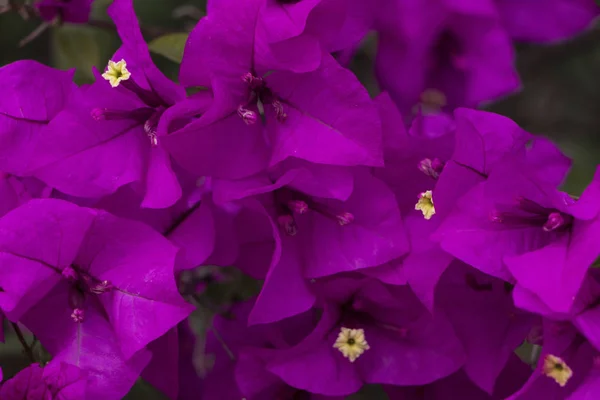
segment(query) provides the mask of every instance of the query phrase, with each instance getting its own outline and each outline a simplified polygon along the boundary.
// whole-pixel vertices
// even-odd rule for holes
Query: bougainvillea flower
[[[164,137],[163,141],[175,159],[184,167],[197,174],[226,179],[235,179],[250,176],[292,156],[316,163],[343,165],[381,165],[381,128],[376,108],[366,91],[352,73],[339,65],[332,56],[325,54],[319,68],[312,72],[299,74],[275,69],[259,57],[260,52],[255,51],[253,37],[247,33],[254,25],[258,2],[251,1],[233,5],[224,13],[203,18],[191,34],[186,46],[180,74],[181,83],[186,86],[209,86],[214,94],[213,103],[201,117],[179,130]],[[229,29],[231,25],[238,26],[235,30]]]
[[[453,255],[486,273],[517,284],[537,295],[548,307],[557,312],[565,312],[570,309],[589,266],[598,256],[598,251],[585,239],[596,234],[599,208],[597,201],[599,193],[596,179],[581,199],[575,200],[566,194],[555,189],[559,177],[564,176],[563,170],[553,178],[548,166],[537,167],[538,158],[533,157],[533,164],[528,163],[526,156],[508,159],[495,167],[485,182],[479,184],[461,198],[456,212],[447,218],[435,235],[440,239],[442,247]],[[538,279],[540,272],[546,277],[542,280]],[[535,155],[535,143],[530,150]]]
[[[267,364],[267,369],[292,386],[312,392],[327,395],[347,395],[355,392],[365,383],[378,383],[407,386],[427,384],[456,372],[462,365],[465,359],[463,348],[443,312],[430,313],[425,309],[407,286],[390,287],[372,279],[338,277],[315,283],[324,297],[321,317],[315,329],[301,342],[288,350],[279,352]]]
[[[97,81],[90,86],[80,88],[63,111],[58,114],[41,134],[35,146],[35,158],[30,166],[34,175],[49,185],[67,194],[82,197],[98,197],[114,193],[119,187],[134,182],[145,196],[142,207],[159,208],[170,206],[181,197],[181,189],[172,168],[169,156],[161,146],[157,133],[158,122],[164,110],[185,96],[183,89],[167,79],[156,67],[151,60],[147,46],[141,34],[131,0],[117,0],[108,8],[124,44],[114,55],[102,77],[96,74]],[[71,132],[79,132],[75,137]]]
[[[444,275],[438,287],[437,299],[441,307],[450,320],[467,353],[467,358],[464,368],[465,372],[474,383],[489,394],[493,394],[497,385],[497,380],[516,348],[520,346],[536,321],[536,316],[518,310],[513,303],[511,293],[503,281],[486,275],[461,263],[455,263]]]
[[[241,197],[254,196],[260,200],[272,227],[271,242],[275,241],[275,250],[268,269],[256,263],[241,269],[260,279],[265,279],[265,283],[250,319],[254,323],[270,322],[305,311],[312,306],[314,299],[307,285],[306,280],[380,265],[406,253],[408,244],[395,198],[383,182],[371,175],[368,170],[311,164],[297,160],[288,160],[265,176],[260,175],[245,180],[214,182],[214,196],[231,200]]]
[[[177,249],[158,233],[141,223],[119,219],[105,212],[80,207],[60,200],[47,199],[31,201],[1,218],[0,252],[3,267],[0,271],[0,307],[11,321],[21,320],[37,336],[45,347],[56,357],[90,371],[90,379],[97,383],[94,390],[102,390],[103,385],[116,385],[111,379],[112,371],[102,363],[107,363],[121,369],[130,367],[129,376],[133,378],[118,389],[126,392],[149,359],[139,352],[150,342],[168,331],[191,312],[191,306],[180,297],[175,284],[173,272]],[[106,346],[106,351],[99,352],[93,349],[98,346]],[[126,362],[135,364],[126,367]]]
[[[520,128],[510,119],[487,112],[464,109],[457,109],[454,114],[456,125],[456,145],[451,159],[443,163],[444,167],[433,195],[436,200],[436,210],[446,215],[451,214],[449,225],[453,221],[465,222],[469,218],[463,218],[463,214],[455,209],[459,197],[460,201],[457,208],[461,209],[468,204],[485,208],[482,201],[472,196],[483,196],[483,188],[490,175],[499,164],[502,170],[513,167],[517,161],[524,163],[528,174],[554,188],[562,183],[570,166],[570,160],[562,154],[558,148],[550,142],[541,138],[534,139],[529,148],[525,145],[532,140],[532,136]],[[471,232],[467,231],[453,237],[460,243],[462,235],[469,236]],[[484,210],[485,220],[489,219],[488,210]],[[479,263],[467,262],[477,267]],[[502,196],[511,197],[510,193]],[[516,191],[514,186],[509,190]],[[495,268],[490,264],[487,268]],[[444,198],[449,197],[451,202]],[[473,207],[472,212],[478,207]],[[469,246],[477,246],[470,243]]]
[[[85,395],[87,383],[87,373],[76,366],[62,362],[52,361],[43,367],[38,364],[33,364],[22,370],[15,376],[11,379],[5,382],[0,388],[0,398],[7,400],[38,399],[41,400],[75,400],[86,399]]]
[[[600,8],[594,0],[555,0],[545,1],[542,6],[538,0],[495,0],[496,5],[502,19],[503,26],[511,37],[517,40],[537,42],[549,42],[567,39],[589,27],[594,19],[600,15]],[[539,7],[544,7],[543,12]]]
[[[265,210],[258,202],[253,203],[256,207],[244,202],[244,206],[230,202],[215,204],[212,193],[212,183],[207,179],[200,189],[199,197],[192,203],[197,193],[189,199],[188,207],[181,210],[171,219],[171,223],[162,233],[180,248],[176,265],[176,271],[195,268],[202,265],[228,266],[235,265],[242,269],[254,272],[254,275],[264,278],[264,273],[256,272],[256,265],[265,265],[265,270],[270,262],[274,248],[273,239],[273,227],[269,221],[265,219]]]
[[[426,220],[421,211],[415,210],[420,194],[430,192],[435,188],[446,161],[450,158],[454,144],[454,121],[442,115],[420,117],[415,120],[410,130],[406,131],[401,117],[389,96],[385,93],[376,98],[382,121],[384,136],[384,153],[385,167],[374,169],[373,174],[387,184],[394,194],[404,220],[410,243],[410,252],[404,257],[390,262],[386,265],[365,272],[387,283],[394,284],[402,284],[409,283],[417,295],[429,308],[433,310],[433,296],[435,285],[439,277],[453,258],[440,249],[438,244],[429,240],[429,236],[440,223],[440,215],[433,215],[435,209],[432,205],[429,209],[430,219]]]
[[[279,67],[296,72],[306,72],[314,70],[319,66],[323,52],[335,52],[358,44],[367,32],[371,28],[374,16],[373,8],[361,1],[319,0],[297,1],[261,0],[265,4],[258,11],[256,33],[264,37],[264,41],[268,43],[268,51]],[[219,9],[215,6],[211,6],[209,13],[216,13]],[[217,3],[223,7],[222,12],[226,12],[230,10],[224,8],[225,1]],[[258,51],[264,50],[261,45],[256,47]]]
[[[487,393],[472,383],[465,371],[463,370],[428,385],[413,387],[404,387],[385,385],[383,387],[390,399],[415,400],[444,400],[448,398],[449,393],[458,398],[473,400],[503,400],[518,390],[529,377],[531,373],[531,368],[517,357],[513,353],[507,365],[502,371],[498,379],[497,388],[492,395]]]
[[[388,94],[384,92],[375,99],[380,112],[384,136],[384,155],[385,167],[374,169],[374,175],[385,181],[396,195],[401,211],[405,215],[420,215],[420,212],[413,212],[419,193],[433,189],[447,161],[451,158],[455,143],[455,122],[453,118],[448,117],[443,114],[421,116],[415,119],[409,130],[405,129],[401,117]],[[409,186],[410,191],[406,190]]]
[[[44,347],[53,357],[53,361],[64,362],[77,366],[88,374],[88,385],[84,399],[99,400],[119,400],[129,392],[150,360],[152,354],[145,348],[128,357],[124,355],[120,347],[119,338],[104,316],[106,310],[97,302],[87,301],[84,312],[72,310],[69,303],[69,288],[62,285],[58,285],[44,297],[43,301],[31,307],[21,319],[22,323],[34,333]],[[85,319],[82,323],[75,322],[82,317]],[[77,297],[72,295],[73,301],[77,301]]]
[[[402,112],[408,114],[417,103],[426,102],[434,93],[440,106],[451,108],[462,106],[471,107],[509,93],[519,88],[519,80],[515,69],[512,44],[508,35],[502,28],[500,19],[492,0],[476,2],[454,1],[408,1],[397,0],[387,2],[379,10],[376,28],[379,34],[379,42],[376,63],[376,73],[382,88],[389,92]]]
[[[7,174],[0,174],[0,217],[15,208],[33,198],[42,198],[49,197],[52,190],[36,179],[34,178],[20,178],[16,176]]]
[[[179,395],[179,371],[180,355],[178,351],[179,347],[179,337],[177,325],[159,338],[149,344],[148,349],[152,354],[152,358],[150,362],[141,373],[141,377],[155,388],[166,395],[170,399],[177,399]]]
[[[64,288],[65,308],[71,307],[75,320],[85,321],[85,309],[87,302],[102,304],[120,340],[124,354],[131,355],[164,333],[172,326],[189,314],[191,308],[178,294],[172,274],[177,249],[159,234],[141,223],[119,219],[105,212],[80,207],[60,200],[33,200],[4,216],[0,221],[4,233],[0,238],[0,245],[3,259],[1,305],[5,313],[10,319],[15,320],[53,288],[60,285]],[[137,276],[152,275],[153,281],[143,280],[137,283],[128,276],[138,270]],[[40,234],[45,237],[44,246],[40,246],[36,243]],[[36,270],[37,274],[26,275],[18,274],[24,270]],[[155,321],[157,312],[162,309],[165,314]],[[124,313],[125,309],[121,309],[126,303],[131,313]]]
[[[101,209],[119,217],[140,221],[152,227],[159,232],[166,234],[174,229],[176,225],[182,222],[181,218],[191,212],[190,209],[199,207],[201,196],[206,191],[203,186],[199,186],[198,178],[187,173],[175,164],[173,167],[182,189],[182,196],[175,204],[167,208],[150,208],[142,207],[144,195],[131,185],[122,186],[113,194],[99,198],[81,198],[67,195],[57,191],[52,191],[52,197],[68,201],[83,207]]]
[[[423,114],[415,118],[408,132],[402,127],[401,119],[387,94],[382,94],[376,100],[380,108],[383,126],[385,167],[375,170],[374,174],[385,182],[394,192],[404,218],[411,245],[410,251],[407,256],[388,265],[375,276],[390,284],[409,283],[417,295],[429,309],[433,309],[435,284],[452,260],[451,256],[440,248],[439,244],[429,239],[465,192],[482,181],[493,167],[502,157],[525,149],[525,144],[532,137],[507,118],[486,112],[466,109],[456,109],[452,116],[440,112]]]
[[[299,73],[313,71],[320,65],[326,43],[321,44],[321,38],[325,40],[340,32],[345,19],[344,12],[339,11],[344,8],[344,3],[336,0],[331,1],[313,0],[298,2],[282,2],[275,0],[256,0],[253,8],[256,28],[255,32],[257,43],[255,47],[274,69],[284,69]],[[217,19],[224,13],[230,13],[232,5],[225,1],[221,1],[218,9],[215,5],[209,10],[210,16]]]
[[[7,65],[0,68],[0,85],[2,92],[0,99],[0,171],[20,175],[24,173],[34,150],[32,145],[36,140],[42,129],[62,110],[75,86],[72,82],[74,71],[60,71],[30,60],[22,60]]]
[[[576,387],[575,383],[567,382],[565,389],[574,392],[567,398],[575,400],[583,400],[591,398],[597,394],[600,389],[600,323],[600,308],[598,307],[600,294],[599,274],[597,269],[592,269],[588,275],[586,281],[587,285],[580,290],[577,299],[577,303],[569,316],[561,316],[563,320],[569,320],[580,334],[573,337],[573,328],[565,322],[547,323],[551,328],[547,329],[552,336],[562,335],[567,341],[572,338],[572,346],[580,346],[584,349],[568,349],[568,352],[563,353],[548,346],[548,353],[561,357],[573,374],[579,374],[578,381],[584,380]],[[574,351],[576,351],[575,363],[570,362]],[[591,365],[590,372],[586,374],[585,369]],[[556,373],[561,371],[554,371],[553,378],[557,377]],[[591,343],[593,350],[589,349]],[[586,338],[587,342],[582,337]]]
[[[472,188],[485,181],[496,165],[505,158],[525,153],[528,142],[532,139],[532,135],[522,129],[513,121],[505,117],[487,112],[462,108],[457,108],[452,114],[452,132],[454,139],[451,156],[447,159],[441,158],[424,158],[419,165],[419,169],[427,175],[436,178],[436,184],[432,189],[436,226],[430,222],[428,225],[430,229],[436,229],[445,217],[452,213],[459,199]],[[561,175],[557,180],[562,180],[570,165],[570,160],[560,154],[556,147],[545,141],[539,140],[534,143],[528,157],[529,163],[546,176],[545,180],[556,182],[556,175]],[[438,126],[448,124],[446,115],[442,114],[426,117],[427,126],[420,127],[422,118],[415,119],[411,128],[429,129],[431,125]],[[442,119],[436,123],[435,119]]]
[[[88,21],[93,0],[42,0],[36,3],[36,6],[42,18],[47,21],[53,21],[57,19],[62,22],[77,23],[84,23]]]
[[[498,162],[508,155],[524,151],[526,143],[533,139],[532,135],[520,128],[515,122],[508,118],[494,113],[463,108],[458,108],[453,113],[455,124],[456,144],[451,158],[453,162],[470,169],[479,174],[487,176]],[[566,170],[570,165],[569,160],[565,157],[560,164]],[[547,150],[556,152],[556,147],[552,147]],[[562,160],[557,156],[555,162]],[[538,151],[543,154],[543,148]],[[538,146],[544,143],[539,142]]]
[[[600,292],[600,277],[596,268],[589,268],[573,302],[572,307],[566,311],[557,311],[552,309],[541,299],[533,292],[518,284],[512,289],[514,303],[519,308],[534,313],[552,320],[571,320],[574,316],[578,316],[589,308],[594,308],[593,306],[597,300]]]
[[[517,393],[507,399],[512,400],[524,400],[546,398],[581,400],[592,398],[597,394],[598,382],[600,370],[600,354],[569,322],[558,322],[545,320],[543,330],[543,345],[536,369],[530,378]]]
[[[229,266],[234,265],[260,279],[264,279],[276,248],[280,247],[274,243],[274,226],[261,203],[253,199],[245,201],[241,204],[237,202],[230,202],[215,204],[211,193],[203,193],[200,199],[190,207],[171,218],[171,223],[163,232],[172,242],[180,248],[175,268],[176,272],[195,268],[202,265]]]
[[[220,210],[215,208],[209,196],[204,196],[196,205],[181,214],[165,232],[171,241],[181,249],[179,256],[180,260],[175,269],[191,269],[203,264],[211,255],[215,249],[217,239],[216,234],[217,230],[227,230],[227,226],[217,226],[215,222],[221,222],[215,214],[218,214]],[[221,243],[221,245],[225,245],[229,244],[228,248],[234,251],[235,243]]]
[[[486,273],[503,279],[507,281],[513,281],[510,273],[504,264],[503,259],[505,255],[521,254],[529,250],[533,250],[549,243],[557,233],[550,230],[544,231],[543,227],[551,211],[545,212],[546,208],[540,205],[538,213],[531,213],[531,219],[539,214],[540,225],[526,224],[530,217],[527,206],[530,204],[524,198],[529,193],[517,193],[522,185],[522,191],[535,187],[533,183],[527,186],[528,182],[525,178],[515,182],[515,177],[521,177],[524,166],[508,164],[507,168],[497,167],[489,176],[487,180],[472,189],[460,200],[456,209],[443,223],[437,232],[443,248],[454,256]],[[496,200],[500,201],[506,198],[510,198],[506,203],[513,204],[515,219],[519,222],[518,216],[523,215],[523,223],[518,225],[507,224],[513,220],[495,218]],[[492,197],[491,190],[487,190],[488,186],[493,187],[497,180],[503,184],[501,189],[509,189],[504,198],[498,198]],[[519,194],[523,197],[523,205],[517,204]],[[537,235],[528,240],[522,240],[532,235]],[[506,187],[510,180],[511,189]],[[500,189],[496,189],[494,193],[500,193]],[[505,214],[510,210],[502,210]],[[519,185],[522,181],[526,184]]]
[[[583,382],[576,388],[569,398],[571,400],[586,400],[592,398],[597,395],[600,391],[600,362],[595,358],[594,363],[595,368],[590,371]]]
[[[460,108],[454,111],[456,143],[451,159],[445,162],[433,194],[436,212],[444,216],[450,216],[450,222],[443,222],[450,224],[457,219],[466,223],[467,219],[461,217],[461,213],[456,211],[455,206],[461,209],[468,204],[482,207],[483,201],[468,196],[472,189],[474,197],[486,184],[486,180],[498,165],[516,168],[513,161],[517,159],[526,164],[526,170],[540,181],[551,187],[555,187],[561,184],[571,165],[571,161],[561,153],[557,147],[546,139],[533,137],[508,118],[491,113]],[[450,240],[462,241],[461,235],[469,236],[471,232],[465,231]],[[498,189],[501,196],[510,197],[509,191],[505,193]],[[472,248],[478,247],[475,243],[469,243]],[[480,264],[470,260],[471,264],[476,266]],[[515,185],[509,189],[515,191]],[[494,268],[488,262],[488,268]],[[490,218],[487,213],[484,219]],[[472,212],[478,207],[473,207]],[[528,142],[532,145],[527,147]]]
[[[338,399],[308,393],[302,390],[291,387],[266,369],[266,363],[279,350],[288,348],[296,344],[314,328],[315,322],[313,310],[273,324],[248,326],[246,321],[253,306],[254,298],[236,305],[229,311],[231,318],[215,317],[212,330],[207,337],[206,352],[215,362],[203,383],[202,399],[218,399],[233,400],[243,398],[250,400],[289,398],[300,398],[309,400],[336,400]]]
[[[577,296],[574,306],[569,313],[560,315],[556,314],[550,314],[547,319],[559,321],[570,321],[577,329],[595,348],[600,349],[600,325],[598,324],[600,315],[600,270],[592,267],[588,272],[586,279]]]
[[[600,250],[595,245],[595,239],[600,233],[600,208],[598,204],[600,197],[600,171],[597,171],[593,180],[574,205],[568,208],[566,212],[572,219],[571,227],[567,232],[548,245],[523,254],[505,258],[505,263],[520,288],[534,294],[553,311],[560,312],[567,312],[573,304],[584,280],[589,267],[600,255]],[[544,279],[540,280],[538,274],[543,274]]]

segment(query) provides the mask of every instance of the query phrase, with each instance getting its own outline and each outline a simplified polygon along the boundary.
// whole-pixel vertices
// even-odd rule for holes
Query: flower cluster
[[[0,399],[119,400],[141,377],[172,399],[341,399],[360,390],[366,384],[380,384],[391,399],[588,399],[600,396],[600,276],[592,266],[600,254],[600,171],[579,198],[559,191],[572,163],[551,141],[528,133],[503,116],[470,108],[518,89],[519,82],[513,64],[513,39],[547,43],[573,36],[587,27],[600,11],[593,0],[549,0],[542,11],[537,0],[294,0],[209,0],[207,14],[189,35],[177,84],[167,79],[152,61],[130,0],[115,0],[108,10],[123,43],[91,85],[75,86],[72,71],[60,71],[26,59],[0,68],[0,311],[20,335],[25,327],[52,357],[50,361],[39,360],[0,386]],[[191,299],[206,288],[206,280],[184,281],[185,272],[203,269],[232,266],[263,283],[257,296],[233,304],[213,319],[201,351],[212,364],[200,369],[193,351],[197,339],[188,320],[196,305]],[[375,68],[383,92],[373,99],[346,65],[365,36],[374,30],[380,39]],[[43,1],[39,8],[61,7],[80,23],[91,1]]]

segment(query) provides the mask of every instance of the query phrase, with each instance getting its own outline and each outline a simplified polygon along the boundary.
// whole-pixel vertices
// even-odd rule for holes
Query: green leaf
[[[190,96],[197,93],[203,91],[207,91],[211,89],[209,87],[201,86],[197,86],[195,87],[190,87],[186,88],[187,95]]]
[[[53,50],[53,65],[60,69],[67,69],[76,68],[76,72],[75,81],[82,83],[88,83],[93,81],[92,67],[101,65],[101,53],[99,45],[99,41],[96,30],[84,26],[64,25],[53,30],[52,40]]]
[[[188,33],[175,33],[164,35],[153,40],[148,45],[151,52],[161,55],[166,58],[179,64],[182,61],[184,48],[188,37]]]
[[[112,20],[107,16],[106,9],[112,4],[113,0],[95,0],[92,4],[92,8],[90,16],[90,20],[97,20],[108,21]]]
[[[137,400],[141,399],[148,400],[168,400],[168,397],[161,392],[145,381],[143,379],[139,378],[137,382],[123,400]]]

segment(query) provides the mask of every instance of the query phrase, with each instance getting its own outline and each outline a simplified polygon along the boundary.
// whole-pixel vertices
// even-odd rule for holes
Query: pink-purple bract
[[[18,336],[31,365],[0,383],[0,400],[120,400],[142,379],[171,400],[338,400],[358,392],[366,385],[379,385],[392,400],[527,400],[532,399],[589,400],[600,396],[600,280],[595,263],[600,254],[600,177],[599,172],[579,197],[561,191],[572,162],[549,139],[531,134],[506,117],[472,108],[518,90],[520,83],[514,64],[514,40],[550,44],[585,32],[600,11],[592,0],[349,0],[208,0],[207,12],[187,37],[178,83],[170,81],[153,63],[131,0],[114,0],[107,10],[123,43],[91,85],[73,84],[74,71],[60,71],[26,59],[0,67],[0,316]],[[382,92],[373,97],[349,67],[353,55],[370,32],[379,39],[374,68]],[[43,20],[79,23],[87,21],[91,0],[44,0],[36,4]],[[232,280],[230,266],[258,286],[257,292],[217,301]]]

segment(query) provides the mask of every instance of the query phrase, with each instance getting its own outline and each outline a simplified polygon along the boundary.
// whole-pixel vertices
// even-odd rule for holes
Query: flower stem
[[[31,347],[28,345],[26,340],[21,330],[17,324],[18,323],[11,322],[11,325],[20,343],[23,348],[23,352],[25,353],[32,363],[36,362],[35,361],[35,358]]]
[[[11,0],[5,5],[0,6],[0,14],[3,14],[12,11],[19,13],[23,20],[27,20],[33,17],[39,17],[39,14],[35,6],[31,4],[18,4]],[[43,22],[43,23],[19,43],[20,47],[22,47],[38,37],[51,26],[60,26],[62,23],[59,16],[53,21]],[[167,34],[180,32],[179,31],[157,26],[139,26],[144,35],[154,38]],[[115,24],[109,21],[95,20],[88,20],[87,25],[98,28],[112,31],[116,30]]]
[[[532,348],[530,362],[531,365],[535,367],[536,366],[541,353],[541,346],[533,344]]]
[[[41,24],[29,34],[19,42],[19,47],[23,47],[44,33],[51,25],[52,24],[48,23],[45,22]]]
[[[213,332],[213,333],[215,337],[219,342],[231,360],[235,360],[235,356],[234,354],[225,342],[223,338],[216,328],[215,328],[213,324],[209,329]]]

